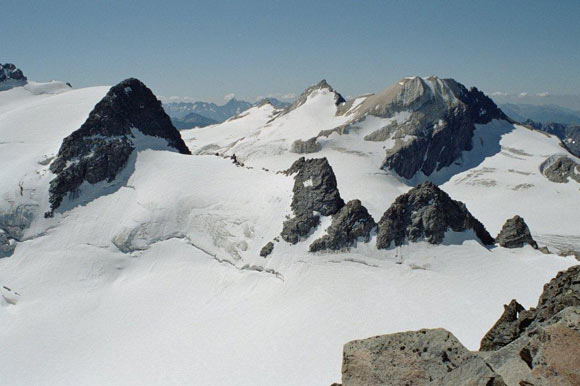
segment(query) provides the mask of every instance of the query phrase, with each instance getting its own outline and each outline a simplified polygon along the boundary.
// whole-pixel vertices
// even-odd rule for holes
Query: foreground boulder
[[[320,215],[327,216],[335,214],[344,206],[344,202],[340,196],[337,186],[336,178],[333,171],[326,158],[307,160],[303,157],[296,161],[285,173],[289,175],[295,174],[294,179],[293,196],[291,204],[294,216],[284,222],[281,236],[285,241],[295,244],[310,233],[312,229],[318,225],[320,220]]]
[[[517,215],[506,221],[496,238],[496,242],[502,247],[509,248],[520,248],[527,244],[531,245],[534,249],[538,249],[538,245],[533,239],[529,229],[523,218]]]
[[[327,234],[316,240],[309,247],[310,251],[313,252],[324,250],[339,250],[355,246],[358,240],[366,242],[370,241],[371,232],[376,226],[375,221],[359,200],[351,200],[344,206],[333,216],[331,224],[327,230]]]
[[[495,350],[512,342],[524,333],[526,329],[532,328],[536,325],[546,321],[567,307],[574,306],[580,306],[580,266],[574,266],[563,272],[559,272],[555,278],[545,285],[536,307],[526,310],[513,299],[500,319],[484,337],[481,342],[480,351],[486,351]]]
[[[80,186],[85,182],[92,184],[104,181],[113,182],[119,173],[127,164],[130,157],[137,147],[146,148],[157,146],[161,149],[171,150],[186,154],[190,152],[154,94],[139,80],[131,78],[123,81],[110,89],[106,96],[97,104],[85,122],[80,128],[64,139],[56,158],[49,168],[57,176],[49,183],[50,203],[52,211],[59,207],[64,197],[70,193],[77,194]],[[153,141],[156,145],[152,145],[151,136],[163,141]],[[149,140],[139,140],[141,136],[149,137]]]
[[[449,332],[443,329],[423,330],[399,333],[374,337],[350,342],[345,345],[343,354],[342,381],[343,386],[396,385],[417,385],[438,384],[452,385],[454,380],[459,379],[465,383],[469,376],[474,376],[481,382],[458,384],[488,385],[504,385],[500,375],[496,374],[480,359],[466,348]],[[444,381],[447,377],[448,382]]]
[[[469,385],[494,386],[549,386],[554,385],[573,386],[580,385],[580,292],[580,265],[560,273],[545,286],[536,308],[526,310],[514,300],[505,307],[504,313],[484,338],[479,352],[470,352],[448,331],[441,329],[412,331],[381,336],[350,342],[344,346],[342,376],[342,386],[383,385],[438,385],[442,386]]]
[[[444,239],[446,231],[463,232],[471,229],[484,245],[493,245],[494,240],[481,223],[470,214],[464,203],[450,199],[448,194],[430,182],[425,182],[412,189],[407,193],[398,197],[388,210],[384,214],[378,223],[377,248],[382,249],[401,245],[408,241],[415,242],[423,239],[432,244],[440,244]]]

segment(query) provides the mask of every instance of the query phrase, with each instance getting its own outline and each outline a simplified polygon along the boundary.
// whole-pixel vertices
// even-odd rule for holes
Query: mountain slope
[[[118,190],[97,197],[47,219],[41,215],[49,208],[50,164],[64,138],[80,127],[109,89],[105,87],[37,94],[18,87],[0,94],[0,160],[4,166],[0,171],[0,228],[15,217],[16,209],[29,206],[30,220],[16,241],[12,256],[0,259],[0,380],[14,386],[35,384],[76,385],[111,384],[306,385],[331,384],[340,372],[340,351],[344,342],[364,336],[429,327],[447,327],[471,350],[502,312],[497,306],[516,297],[525,307],[534,304],[544,283],[558,271],[576,263],[575,259],[543,254],[527,246],[516,249],[486,248],[463,233],[447,234],[455,242],[436,246],[420,240],[389,250],[376,249],[376,235],[348,251],[311,253],[308,246],[324,237],[332,219],[326,215],[316,229],[295,245],[276,240],[292,207],[293,176],[279,173],[303,155],[289,151],[294,140],[314,138],[322,145],[315,158],[326,157],[336,176],[336,184],[344,201],[359,200],[377,220],[400,194],[412,189],[409,182],[381,168],[389,142],[366,141],[363,137],[395,121],[403,123],[408,115],[402,111],[391,117],[371,116],[346,128],[366,96],[337,104],[337,93],[324,86],[307,94],[303,104],[283,115],[269,104],[253,107],[220,125],[181,132],[193,156],[152,148],[136,152],[134,168]],[[532,232],[578,235],[574,211],[578,185],[552,183],[539,173],[538,164],[548,156],[563,151],[556,138],[499,120],[475,127],[473,149],[462,153],[462,163],[442,187],[453,199],[461,200],[493,235],[514,211],[526,218]],[[273,241],[274,251],[265,259],[258,253],[268,241]],[[535,187],[511,189],[524,182]],[[481,182],[490,175],[496,184]],[[480,164],[472,162],[489,153]]]

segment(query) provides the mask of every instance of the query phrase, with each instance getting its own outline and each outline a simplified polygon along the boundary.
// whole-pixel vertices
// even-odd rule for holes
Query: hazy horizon
[[[455,1],[443,3],[425,2],[320,2],[298,6],[294,3],[250,1],[242,4],[233,1],[201,2],[172,1],[162,5],[152,1],[132,2],[39,2],[22,1],[4,9],[0,25],[5,41],[0,61],[16,63],[32,81],[45,81],[55,79],[70,82],[75,87],[114,84],[127,77],[137,77],[164,98],[175,96],[224,104],[226,96],[235,95],[237,99],[254,101],[263,96],[287,100],[323,78],[346,97],[379,91],[408,75],[452,77],[469,87],[474,85],[488,94],[577,95],[580,87],[580,56],[575,38],[580,35],[580,1],[551,2],[529,1],[467,3]]]

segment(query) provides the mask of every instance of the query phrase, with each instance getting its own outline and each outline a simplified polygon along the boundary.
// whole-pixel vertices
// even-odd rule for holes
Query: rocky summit
[[[524,246],[524,244],[528,244],[537,250],[538,246],[534,240],[526,223],[520,216],[517,215],[506,221],[496,238],[496,242],[502,247],[511,248],[519,248]]]
[[[399,113],[409,113],[409,118],[402,123],[393,122],[368,135],[365,139],[371,141],[384,141],[388,139],[395,139],[395,146],[387,150],[382,169],[395,171],[399,176],[411,179],[418,171],[427,176],[445,167],[449,166],[460,157],[462,152],[472,150],[472,139],[476,124],[485,124],[494,119],[508,119],[492,100],[476,88],[469,89],[452,79],[442,79],[432,76],[427,78],[416,77],[406,78],[381,92],[367,98],[357,110],[358,121],[363,120],[369,115],[386,118],[390,118]]]
[[[112,87],[103,99],[95,106],[82,126],[64,139],[56,158],[50,166],[50,170],[56,175],[49,187],[51,210],[59,207],[64,197],[69,193],[76,193],[81,184],[85,182],[93,184],[103,181],[112,182],[124,167],[138,144],[136,136],[141,135],[163,139],[167,147],[183,154],[191,154],[179,134],[162,108],[160,103],[150,89],[137,79],[129,78]],[[142,141],[145,148],[151,145],[146,141]]]
[[[430,182],[425,182],[412,189],[407,193],[399,196],[383,215],[378,224],[377,243],[377,248],[382,249],[401,245],[408,241],[413,242],[423,239],[432,244],[440,244],[444,240],[446,231],[463,232],[471,229],[483,244],[489,245],[494,243],[494,239],[487,231],[481,222],[474,218],[463,203],[451,199],[448,194]]]
[[[329,216],[335,214],[344,206],[344,202],[339,193],[335,175],[326,158],[314,159],[306,159],[301,156],[285,173],[289,175],[295,174],[294,180],[293,195],[291,206],[294,216],[284,222],[281,235],[284,240],[293,244],[297,243],[302,238],[308,235],[311,230],[319,224],[319,216]]]

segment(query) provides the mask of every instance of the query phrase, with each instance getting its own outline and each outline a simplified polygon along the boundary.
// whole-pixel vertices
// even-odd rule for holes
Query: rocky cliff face
[[[451,164],[460,157],[462,151],[471,150],[475,124],[485,124],[494,119],[508,119],[493,101],[476,88],[467,89],[453,79],[426,78],[414,77],[407,78],[379,93],[368,97],[357,110],[358,120],[364,119],[368,115],[389,118],[400,112],[408,112],[411,116],[403,123],[390,125],[368,135],[366,139],[372,141],[383,141],[390,138],[395,139],[395,146],[388,150],[382,168],[395,171],[398,175],[409,179],[419,172],[427,176]]]
[[[345,344],[343,353],[342,386],[385,385],[473,385],[490,386],[563,385],[572,386],[580,384],[580,285],[580,265],[560,273],[546,285],[535,309],[526,310],[515,300],[505,307],[504,313],[483,339],[480,352],[470,352],[448,331],[440,329],[413,331],[373,337]]]
[[[319,224],[319,216],[329,216],[335,214],[344,206],[344,202],[340,196],[337,186],[336,178],[333,171],[326,158],[307,160],[303,157],[296,161],[285,173],[289,175],[296,174],[291,205],[294,216],[284,222],[283,229],[281,235],[284,240],[293,244],[309,234],[311,230]]]
[[[64,139],[56,158],[50,166],[50,170],[56,175],[49,187],[51,210],[58,208],[65,196],[70,193],[75,193],[82,183],[87,182],[93,184],[103,181],[112,182],[124,167],[138,144],[135,135],[140,135],[162,139],[168,148],[184,154],[191,153],[152,92],[139,80],[131,78],[123,81],[110,89],[106,96],[97,104],[85,122],[80,128]],[[149,145],[144,143],[145,148]]]
[[[27,79],[21,70],[17,68],[14,64],[10,63],[0,64],[0,91],[12,88],[12,87],[21,86],[27,83]]]
[[[384,214],[378,223],[377,248],[382,249],[401,245],[408,241],[413,242],[423,239],[432,244],[441,244],[447,231],[463,232],[471,229],[484,245],[494,244],[494,240],[481,223],[471,215],[463,203],[451,199],[449,195],[430,182],[426,182],[412,189],[407,193],[398,197],[388,210]]]

